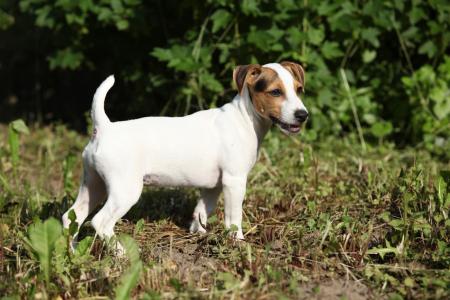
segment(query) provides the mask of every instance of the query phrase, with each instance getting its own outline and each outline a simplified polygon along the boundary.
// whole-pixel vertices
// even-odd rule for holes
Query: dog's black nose
[[[295,111],[294,115],[297,120],[302,123],[306,121],[308,117],[308,113],[307,111],[303,109],[298,109],[300,110]]]

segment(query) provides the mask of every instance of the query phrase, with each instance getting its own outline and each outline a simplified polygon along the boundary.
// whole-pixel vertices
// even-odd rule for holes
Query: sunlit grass
[[[223,204],[221,199],[215,214],[208,221],[209,234],[202,236],[188,234],[187,225],[199,192],[193,189],[146,189],[140,201],[117,226],[117,232],[133,237],[140,249],[140,257],[131,261],[115,258],[97,237],[88,224],[81,231],[82,246],[74,253],[69,252],[66,241],[69,234],[64,232],[54,246],[50,268],[44,272],[33,249],[24,241],[32,234],[26,229],[38,219],[59,218],[76,196],[81,168],[81,151],[88,138],[62,126],[31,128],[29,135],[18,134],[19,152],[13,155],[8,140],[8,127],[3,125],[0,129],[0,294],[21,298],[56,297],[70,298],[126,296],[130,287],[132,296],[145,299],[170,298],[296,298],[323,297],[333,299],[362,297],[377,298],[384,295],[400,298],[449,298],[450,259],[448,210],[450,203],[449,163],[437,160],[425,152],[417,152],[412,149],[396,150],[389,143],[372,148],[369,143],[363,155],[356,136],[306,144],[301,137],[284,137],[274,130],[267,138],[261,151],[259,161],[250,175],[244,207],[244,226],[245,242],[231,241],[223,228]]]

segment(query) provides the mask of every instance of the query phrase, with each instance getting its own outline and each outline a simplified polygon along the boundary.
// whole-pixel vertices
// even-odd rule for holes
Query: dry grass
[[[287,138],[273,131],[268,137],[261,152],[259,161],[250,175],[244,209],[244,224],[245,242],[232,241],[223,228],[223,206],[221,200],[215,214],[208,221],[208,235],[190,235],[186,227],[199,193],[192,189],[146,189],[140,201],[117,226],[117,231],[132,236],[139,246],[143,267],[131,296],[144,299],[172,298],[255,299],[279,299],[283,298],[306,299],[427,298],[432,299],[449,297],[450,260],[448,211],[450,198],[445,180],[439,177],[440,171],[450,169],[450,164],[411,149],[399,151],[388,145],[368,149],[364,155],[352,138],[311,143],[301,142],[301,138]],[[37,218],[60,217],[75,197],[80,170],[80,154],[87,138],[61,126],[32,129],[30,135],[21,137],[21,160],[15,171],[9,157],[6,127],[0,127],[0,188],[1,247],[0,258],[0,294],[23,298],[49,297],[103,299],[113,297],[120,277],[127,273],[128,262],[115,258],[97,238],[85,255],[72,256],[65,250],[57,250],[52,262],[52,282],[46,285],[42,278],[38,262],[24,244],[23,237],[27,235],[26,227]],[[95,236],[88,224],[81,230],[81,238]]]

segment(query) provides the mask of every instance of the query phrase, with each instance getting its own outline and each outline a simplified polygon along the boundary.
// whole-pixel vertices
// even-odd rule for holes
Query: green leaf
[[[427,17],[427,14],[424,12],[425,11],[416,5],[413,5],[411,10],[408,15],[410,18],[412,24],[414,24]]]
[[[285,31],[280,29],[276,26],[272,26],[269,30],[266,31],[272,38],[274,41],[278,41],[282,38],[285,33]]]
[[[252,26],[247,38],[247,42],[254,45],[261,50],[266,51],[271,47],[271,42],[273,41],[273,37],[265,30],[260,30],[253,26]]]
[[[123,19],[122,19],[118,21],[117,20],[116,25],[117,29],[121,31],[128,29],[129,25],[129,22],[127,20]]]
[[[170,61],[173,57],[172,52],[168,49],[156,47],[153,50],[150,54],[155,57],[159,59],[157,60],[164,61]]]
[[[118,13],[122,13],[124,10],[124,6],[123,8],[122,1],[120,0],[110,0],[111,6],[112,7],[114,12]]]
[[[404,226],[404,221],[400,219],[394,219],[388,222],[390,223],[387,223],[395,229],[398,230],[402,230]]]
[[[339,44],[336,42],[332,42],[326,41],[323,45],[321,49],[322,53],[326,59],[331,59],[342,56],[344,54],[343,53],[339,48]]]
[[[51,16],[52,6],[50,5],[45,5],[35,10],[36,20],[36,25],[40,27],[44,27],[53,28],[55,25],[55,19]]]
[[[19,161],[19,138],[18,133],[14,130],[12,126],[9,126],[8,133],[8,140],[10,151],[11,161],[14,167],[16,167]]]
[[[200,76],[200,81],[202,84],[204,86],[211,91],[218,93],[223,91],[223,89],[224,89],[222,85],[219,81],[215,79],[211,73],[207,72],[208,73],[202,73]]]
[[[377,29],[372,27],[365,29],[362,30],[361,35],[363,39],[367,41],[375,47],[379,47],[380,44],[378,38],[377,38],[380,33],[381,32]]]
[[[213,214],[215,215],[210,216],[207,220],[207,224],[214,224],[218,222],[218,218],[217,215]]]
[[[105,21],[111,19],[113,17],[113,13],[112,10],[106,7],[102,7],[98,9],[97,20],[100,21]]]
[[[168,49],[159,48],[155,48],[151,53],[151,55],[157,57],[161,61],[166,61],[168,66],[169,67],[181,72],[195,72],[198,68],[203,66],[194,60],[194,58],[192,55],[192,47],[189,45],[175,45]],[[207,52],[207,48],[202,48],[202,53]]]
[[[20,145],[19,134],[24,134],[28,135],[29,134],[29,130],[28,128],[22,119],[19,119],[14,121],[9,124],[8,133],[8,141],[10,149],[11,161],[15,169],[19,161],[19,147]]]
[[[144,218],[143,220],[142,218],[138,220],[135,226],[133,234],[135,236],[143,231],[145,224]]]
[[[73,208],[69,212],[68,216],[70,221],[71,221],[69,227],[69,233],[72,237],[73,236],[77,233],[78,229],[78,224],[76,221],[76,214]]]
[[[76,214],[74,210],[75,209],[71,209],[69,212],[68,216],[69,220],[73,222],[74,221],[76,221]]]
[[[317,98],[319,107],[330,106],[332,105],[333,98],[335,95],[330,89],[326,88],[322,88],[319,92],[318,90],[318,94]]]
[[[75,70],[79,68],[84,58],[84,54],[81,52],[70,48],[66,48],[62,50],[59,50],[54,54],[48,58],[50,65],[50,69],[58,69],[56,68]]]
[[[43,223],[39,220],[28,228],[28,239],[26,240],[31,247],[34,252],[37,256],[39,260],[41,269],[44,274],[44,277],[48,285],[50,281],[51,265],[51,260],[53,251],[55,247],[55,243],[62,234],[62,227],[59,221],[53,218],[50,218]]]
[[[369,249],[366,253],[371,255],[376,254],[381,255],[379,256],[383,259],[385,254],[392,253],[397,255],[399,252],[397,248],[388,246],[385,248],[375,248]]]
[[[237,225],[235,224],[231,224],[230,227],[230,231],[233,232],[237,232],[239,229]]]
[[[115,288],[115,299],[118,300],[126,300],[131,299],[130,294],[132,290],[137,284],[143,267],[142,266],[142,261],[141,263],[140,261],[130,267],[125,274],[121,277],[119,285]]]
[[[323,26],[320,27],[316,29],[309,29],[307,33],[308,39],[311,44],[316,45],[320,45],[323,41],[325,37]]]
[[[215,33],[219,30],[227,26],[230,21],[232,17],[232,16],[229,12],[224,9],[220,9],[216,11],[215,12],[211,17],[213,24],[212,28],[212,32]]]
[[[374,49],[373,51],[365,49],[363,53],[363,62],[365,63],[369,63],[373,61],[376,57],[377,53]]]
[[[255,16],[261,15],[261,12],[259,8],[259,2],[261,1],[253,0],[243,0],[241,3],[242,12],[246,15],[250,15]]]
[[[410,277],[406,277],[404,280],[405,287],[406,286],[411,288],[414,287],[415,283],[415,281]]]
[[[115,299],[122,300],[130,299],[130,294],[132,290],[138,283],[143,266],[139,258],[139,249],[134,239],[127,235],[123,235],[119,237],[120,244],[124,247],[126,255],[129,259],[131,264],[130,268],[126,271],[122,277],[121,277],[119,285],[115,289]]]
[[[226,272],[222,272],[218,273],[216,278],[218,282],[220,290],[221,289],[230,290],[238,286],[239,285],[239,281],[233,274]]]
[[[182,291],[182,290],[183,285],[182,284],[178,279],[174,278],[170,278],[169,282],[170,286],[172,286],[178,293]]]
[[[25,123],[22,119],[19,119],[12,122],[11,123],[12,128],[18,133],[29,134],[29,130]]]
[[[392,122],[376,122],[376,123],[372,125],[370,129],[372,134],[378,138],[382,138],[388,135],[393,131],[393,127],[391,123]]]
[[[423,44],[419,49],[418,52],[421,54],[425,54],[430,58],[431,58],[436,54],[437,50],[437,48],[433,41],[429,40]]]
[[[338,5],[340,4],[331,2],[324,1],[320,1],[320,3],[317,8],[317,11],[319,15],[323,16],[332,15],[334,14],[336,9],[340,6]]]
[[[441,178],[443,179],[446,184],[448,189],[450,189],[450,171],[448,170],[442,170],[441,172],[440,170],[440,174],[439,172]]]
[[[139,248],[134,239],[131,237],[127,235],[121,235],[119,238],[120,244],[124,247],[125,251],[125,252],[131,263],[132,264],[137,263],[139,260]]]
[[[5,30],[15,23],[15,19],[13,15],[8,14],[1,9],[0,10],[0,30]]]
[[[76,157],[72,154],[68,154],[70,155],[67,155],[63,162],[63,177],[64,189],[67,194],[70,194],[71,190],[75,187],[75,183],[73,181],[73,170],[75,166],[76,162]]]
[[[290,27],[286,32],[286,39],[289,44],[291,48],[296,48],[300,47],[301,43],[304,39],[304,34],[296,27]]]
[[[87,254],[91,246],[93,241],[93,237],[89,236],[88,236],[85,238],[79,242],[78,242],[77,246],[75,250],[75,255],[79,257]]]

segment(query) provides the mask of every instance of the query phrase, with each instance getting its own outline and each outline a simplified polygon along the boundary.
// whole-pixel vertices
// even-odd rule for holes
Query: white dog
[[[106,203],[92,219],[92,225],[101,238],[111,238],[114,234],[113,229],[116,223],[139,200],[144,184],[156,186],[192,186],[201,188],[201,196],[194,211],[190,232],[206,232],[205,227],[208,215],[214,211],[220,192],[224,192],[225,225],[227,229],[233,224],[237,226],[236,239],[244,239],[241,226],[242,218],[242,208],[248,174],[257,160],[258,151],[263,139],[273,122],[286,134],[299,133],[301,124],[308,118],[308,113],[300,98],[305,83],[303,70],[300,65],[290,62],[268,64],[261,66],[255,64],[237,67],[234,71],[233,78],[239,90],[233,101],[219,108],[202,111],[183,117],[148,117],[127,121],[111,122],[104,111],[105,96],[114,83],[114,77],[110,76],[100,85],[94,96],[91,112],[94,128],[92,137],[82,154],[84,170],[82,181],[78,196],[74,204],[63,216],[63,223],[66,228],[71,224],[67,214],[72,208],[76,214],[76,220],[80,227],[92,210],[106,199]]]

